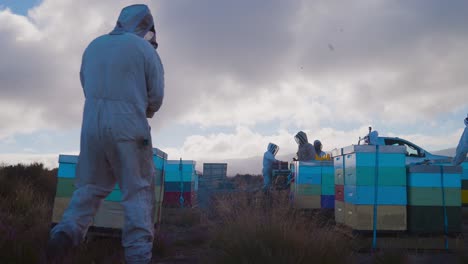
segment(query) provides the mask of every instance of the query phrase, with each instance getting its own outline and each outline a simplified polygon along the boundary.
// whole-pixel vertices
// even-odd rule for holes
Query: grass
[[[312,259],[315,263],[350,263],[353,257],[351,240],[341,232],[337,232],[336,228],[330,223],[324,223],[317,214],[314,218],[309,218],[304,214],[291,208],[288,202],[286,193],[278,193],[266,198],[261,195],[243,194],[236,194],[224,196],[218,200],[215,208],[216,214],[212,239],[210,243],[212,250],[207,263],[298,263],[311,263]]]
[[[356,254],[353,250],[356,245],[350,232],[335,225],[327,214],[291,209],[286,192],[276,192],[267,197],[261,193],[237,192],[217,196],[210,212],[201,212],[196,209],[164,209],[162,221],[155,238],[153,251],[154,263],[270,263],[357,263],[365,259],[369,263],[408,263],[413,255],[403,251],[383,251],[366,256]],[[43,263],[45,247],[50,226],[57,171],[44,168],[40,163],[30,165],[0,166],[0,259],[2,264],[19,263]],[[123,263],[123,250],[118,239],[97,239],[84,243],[73,250],[61,263]],[[467,253],[460,252],[450,256],[458,259],[458,263],[468,263]],[[256,182],[254,177],[239,178],[240,183],[248,187],[247,181]]]

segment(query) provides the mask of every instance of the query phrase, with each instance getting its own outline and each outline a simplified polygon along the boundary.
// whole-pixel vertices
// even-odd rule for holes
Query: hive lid
[[[78,156],[76,155],[64,155],[60,154],[59,157],[59,163],[67,163],[76,164],[78,160]]]
[[[196,162],[192,160],[182,160],[182,164],[187,165],[194,165],[195,167]],[[180,164],[180,160],[167,160],[167,164],[170,165],[176,165]]]
[[[168,153],[166,153],[161,150],[157,148],[153,148],[153,155],[155,155],[163,159],[167,160],[168,155],[166,154]]]
[[[352,145],[343,148],[343,155],[354,153],[375,153],[376,151],[376,145]],[[379,153],[396,153],[394,154],[400,153],[404,154],[406,151],[406,147],[404,146],[395,146],[379,145]]]
[[[333,161],[299,161],[295,162],[299,166],[307,166],[311,167],[318,166],[316,167],[327,166],[333,166]]]
[[[332,157],[335,157],[343,155],[343,148],[336,148],[331,151]]]

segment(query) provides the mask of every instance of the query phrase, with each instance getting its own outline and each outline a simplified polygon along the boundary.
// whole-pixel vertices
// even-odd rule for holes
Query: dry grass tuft
[[[286,193],[277,193],[266,197],[261,194],[235,194],[222,197],[217,200],[215,210],[213,238],[211,242],[212,251],[207,262],[214,263],[309,263],[312,261],[318,263],[349,263],[352,257],[351,242],[347,237],[340,232],[336,232],[336,228],[329,222],[325,222],[317,215],[310,217],[305,214],[290,207]]]

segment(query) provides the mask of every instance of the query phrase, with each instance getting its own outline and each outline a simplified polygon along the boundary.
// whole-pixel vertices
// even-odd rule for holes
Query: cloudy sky
[[[83,97],[79,79],[79,70],[82,53],[91,40],[112,30],[121,9],[128,4],[148,3],[156,20],[159,51],[165,67],[166,95],[163,107],[151,121],[154,145],[168,153],[171,160],[180,158],[208,161],[253,157],[262,155],[269,141],[280,145],[280,154],[294,153],[297,147],[292,136],[301,129],[307,132],[310,139],[321,139],[326,150],[353,144],[371,126],[382,135],[403,137],[429,150],[455,147],[464,126],[463,119],[468,112],[468,15],[468,1],[417,0],[413,1],[376,0],[346,1],[325,0],[321,1],[179,0],[144,1],[110,0],[0,0],[0,162],[40,161],[55,167],[58,153],[78,153]]]

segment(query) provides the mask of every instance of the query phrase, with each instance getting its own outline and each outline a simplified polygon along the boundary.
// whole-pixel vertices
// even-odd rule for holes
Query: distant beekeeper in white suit
[[[117,182],[122,192],[122,204],[125,214],[122,243],[127,263],[150,263],[152,256],[152,248],[154,233],[154,203],[155,199],[154,182],[155,172],[152,156],[152,143],[149,124],[146,118],[152,118],[162,105],[164,90],[164,73],[162,63],[156,50],[157,46],[153,18],[148,7],[144,5],[131,5],[122,10],[114,30],[110,33],[99,37],[90,43],[83,55],[80,76],[85,98],[81,135],[80,155],[76,170],[77,182],[75,191],[60,223],[52,229],[47,251],[49,258],[53,258],[70,247],[78,245],[83,239],[102,201],[113,189]]]
[[[263,159],[263,167],[262,171],[264,183],[263,190],[264,192],[268,192],[271,187],[272,175],[273,167],[273,163],[278,161],[274,158],[279,150],[279,146],[276,145],[272,143],[269,143],[267,150],[264,154]]]
[[[456,150],[456,154],[453,160],[453,165],[459,165],[466,160],[467,155],[468,151],[468,114],[467,116],[464,120],[465,128],[458,145]]]

